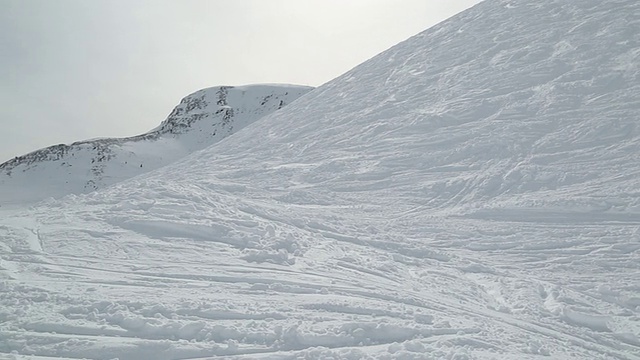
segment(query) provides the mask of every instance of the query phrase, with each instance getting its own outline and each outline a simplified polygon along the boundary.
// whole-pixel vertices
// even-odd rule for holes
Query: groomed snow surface
[[[49,199],[31,208],[0,207],[0,357],[19,359],[83,358],[100,359],[201,359],[219,356],[235,359],[621,359],[640,360],[640,34],[640,1],[509,0],[488,0],[398,45],[218,143],[173,164],[88,194]]]

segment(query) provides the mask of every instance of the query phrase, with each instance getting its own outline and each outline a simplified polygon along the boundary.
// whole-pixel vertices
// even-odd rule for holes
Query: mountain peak
[[[160,125],[148,134],[179,134],[191,128],[194,123],[211,114],[221,115],[223,127],[229,127],[236,112],[254,112],[261,111],[264,115],[281,108],[290,102],[290,98],[294,99],[301,94],[308,92],[311,88],[306,86],[274,84],[255,84],[257,85],[234,86],[217,86],[199,90],[183,98],[166,119]],[[257,105],[261,110],[247,108]]]

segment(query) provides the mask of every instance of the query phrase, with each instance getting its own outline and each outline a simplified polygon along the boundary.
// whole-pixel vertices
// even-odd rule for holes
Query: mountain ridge
[[[0,165],[0,184],[7,186],[11,183],[12,174],[17,174],[21,179],[16,179],[13,185],[20,188],[29,183],[23,176],[38,177],[32,173],[47,164],[58,168],[46,170],[52,173],[45,175],[50,179],[37,185],[39,196],[32,196],[31,200],[40,200],[49,196],[57,197],[72,193],[80,193],[95,190],[122,180],[165,165],[190,153],[204,148],[226,137],[263,116],[279,109],[313,88],[304,86],[277,84],[257,84],[241,86],[221,86],[202,89],[184,97],[161,124],[148,132],[130,137],[116,138],[99,138],[74,142],[70,145],[62,144],[50,146],[12,159]],[[120,173],[108,174],[116,158],[121,158]],[[76,177],[83,177],[83,185],[76,184],[68,185]],[[136,149],[136,144],[146,142],[150,146],[141,146],[144,153],[136,154],[141,149]],[[65,181],[64,185],[55,183]],[[29,191],[20,191],[23,195]],[[43,187],[50,192],[42,191]],[[24,175],[17,172],[21,170]]]

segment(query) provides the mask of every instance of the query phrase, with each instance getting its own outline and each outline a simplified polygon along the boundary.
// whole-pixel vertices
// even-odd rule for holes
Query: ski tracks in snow
[[[432,359],[640,359],[640,234],[638,96],[637,43],[639,4],[636,0],[589,1],[547,0],[537,2],[489,0],[381,54],[220,143],[160,169],[86,195],[48,201],[26,211],[3,211],[0,229],[0,355],[23,359],[27,357],[119,359],[237,358]]]
[[[2,284],[2,352],[73,358],[202,358],[220,356],[258,358],[317,357],[360,358],[365,356],[403,358],[493,358],[512,353],[542,356],[563,354],[574,358],[640,359],[638,337],[638,276],[637,227],[602,224],[555,224],[554,231],[530,224],[496,220],[481,212],[487,219],[426,218],[397,216],[385,221],[372,212],[376,204],[346,210],[338,206],[274,206],[262,200],[264,196],[236,198],[232,193],[211,195],[197,187],[184,185],[179,197],[144,198],[137,190],[105,204],[99,193],[78,199],[87,205],[79,209],[59,201],[36,214],[37,223],[24,224],[24,217],[7,218],[3,227]],[[429,238],[394,228],[418,229],[421,222],[429,225]],[[626,245],[615,240],[626,233],[630,240]],[[172,189],[157,187],[157,192],[169,193]]]

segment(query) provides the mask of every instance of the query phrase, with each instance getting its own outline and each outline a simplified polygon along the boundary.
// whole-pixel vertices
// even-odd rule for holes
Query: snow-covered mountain
[[[0,165],[0,203],[31,202],[50,197],[59,197],[64,195],[86,193],[163,166],[219,141],[260,118],[281,108],[311,90],[311,87],[292,85],[266,85],[259,85],[214,87],[200,90],[184,98],[158,127],[144,134],[126,138],[109,138],[81,141],[68,145],[62,144],[49,147],[15,158]]]
[[[640,359],[640,59],[640,2],[633,0],[590,1],[558,0],[488,0],[394,47],[226,139],[170,165],[89,194],[48,201],[32,209],[0,213],[0,353],[70,358],[175,359],[221,356],[238,359]]]

